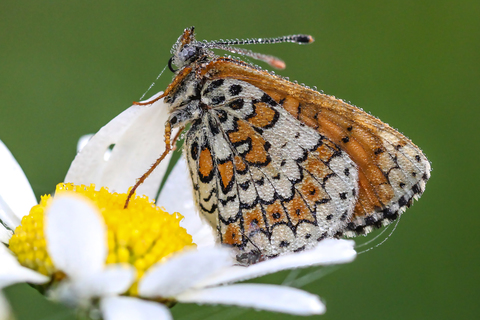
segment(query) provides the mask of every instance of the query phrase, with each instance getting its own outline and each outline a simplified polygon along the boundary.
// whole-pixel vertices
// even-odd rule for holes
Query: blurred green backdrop
[[[480,79],[480,2],[476,1],[290,1],[138,1],[62,1],[0,2],[0,139],[5,142],[24,169],[37,195],[51,192],[63,178],[74,156],[77,139],[84,134],[94,132],[140,97],[169,60],[170,48],[185,27],[195,25],[198,39],[220,39],[277,36],[298,33],[312,34],[317,42],[308,46],[285,44],[248,47],[254,50],[279,56],[288,64],[281,74],[354,103],[401,130],[423,149],[433,164],[432,177],[421,200],[406,212],[394,234],[385,244],[358,257],[356,261],[304,287],[322,297],[327,303],[327,312],[321,319],[469,319],[479,317],[479,233],[471,228],[480,224],[478,204],[479,154],[478,131]],[[44,302],[32,288],[19,285],[7,289],[19,319],[72,319],[67,310]],[[171,310],[177,319],[293,319],[291,316],[233,308],[180,305]],[[159,91],[171,81],[171,74],[167,70],[155,88]],[[288,273],[280,273],[263,280],[280,284]]]

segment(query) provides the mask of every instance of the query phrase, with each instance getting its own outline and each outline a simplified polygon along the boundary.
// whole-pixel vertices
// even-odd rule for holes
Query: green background
[[[277,36],[299,33],[313,34],[317,42],[308,46],[285,44],[257,46],[247,48],[281,57],[288,67],[279,73],[356,104],[401,131],[421,147],[432,162],[432,177],[421,200],[406,212],[393,236],[380,247],[361,255],[354,261],[303,288],[322,297],[327,304],[327,313],[321,319],[471,319],[479,316],[480,280],[479,269],[480,243],[476,227],[480,224],[478,171],[479,151],[478,127],[480,80],[480,2],[476,1],[237,1],[176,1],[0,1],[0,135],[24,169],[37,195],[51,192],[63,178],[75,154],[76,141],[81,135],[95,131],[140,98],[168,61],[171,47],[184,28],[195,25],[198,39],[221,39]],[[18,285],[7,289],[19,319],[64,319],[73,317],[65,308],[45,303],[34,290],[26,286]],[[177,319],[294,319],[287,315],[232,308],[189,305],[178,305],[171,310]],[[167,70],[156,86],[158,92],[171,81],[171,73]],[[281,283],[288,272],[265,277],[263,281]]]

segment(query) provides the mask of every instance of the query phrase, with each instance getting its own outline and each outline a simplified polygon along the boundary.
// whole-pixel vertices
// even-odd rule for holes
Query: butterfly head
[[[199,58],[207,55],[207,51],[203,45],[195,40],[194,27],[189,28],[185,29],[183,34],[179,38],[172,48],[171,52],[172,56],[168,63],[169,68],[173,73],[184,67],[189,65],[199,59]],[[175,69],[173,65],[179,68],[180,69]]]

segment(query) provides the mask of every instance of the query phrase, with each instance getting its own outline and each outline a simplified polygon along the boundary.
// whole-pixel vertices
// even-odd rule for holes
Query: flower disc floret
[[[137,279],[140,279],[148,268],[175,252],[194,246],[191,235],[183,228],[178,225],[184,217],[178,213],[170,214],[156,205],[146,197],[132,197],[126,210],[124,207],[127,196],[126,194],[111,193],[105,187],[95,191],[95,185],[88,186],[65,183],[59,183],[56,188],[55,195],[71,192],[89,198],[99,210],[103,217],[107,228],[107,238],[108,252],[106,264],[125,263],[134,266],[137,272]],[[48,254],[44,231],[44,225],[45,213],[54,197],[47,195],[41,197],[40,203],[32,208],[29,215],[23,217],[21,223],[10,240],[9,247],[16,256],[21,264],[48,276],[53,276],[58,272]],[[130,294],[136,294],[136,284],[130,289]]]

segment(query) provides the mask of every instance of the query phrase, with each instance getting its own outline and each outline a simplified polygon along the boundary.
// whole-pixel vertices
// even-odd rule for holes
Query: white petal
[[[224,283],[228,283],[250,279],[258,277],[283,270],[290,269],[301,268],[318,265],[327,265],[345,263],[353,261],[356,256],[356,252],[353,248],[355,243],[351,240],[347,240],[325,239],[318,244],[315,248],[301,252],[288,254],[261,262],[247,267],[236,266],[222,271],[196,284],[197,288],[216,285]]]
[[[11,320],[15,319],[12,313],[11,306],[10,308],[9,302],[0,290],[0,320]]]
[[[136,298],[124,297],[109,297],[101,300],[100,307],[103,315],[103,319],[108,320],[169,320],[173,319],[168,308],[162,304],[154,302],[141,300]]]
[[[169,176],[163,188],[156,205],[164,207],[168,213],[180,212],[185,217],[180,224],[191,235],[195,244],[200,248],[207,246],[213,246],[215,242],[212,229],[206,220],[202,219],[197,212],[193,199],[192,184],[185,159],[182,155],[178,161]]]
[[[38,284],[47,282],[49,278],[34,271],[25,267],[21,266],[16,259],[4,245],[0,245],[0,289],[11,285],[16,283],[20,283],[25,282]]]
[[[97,207],[88,199],[75,194],[64,194],[55,197],[51,204],[47,209],[45,232],[48,251],[56,267],[64,272],[71,277],[84,278],[89,275],[100,272],[103,268],[107,253],[107,243],[105,226],[103,218],[99,212]]]
[[[25,215],[27,215],[32,207],[37,204],[36,198],[24,173],[18,163],[5,145],[0,141],[0,218],[9,228],[13,230],[20,224],[21,218]]]
[[[180,302],[219,304],[234,305],[259,309],[299,315],[304,315],[323,314],[325,311],[325,305],[319,300],[318,296],[314,295],[302,290],[283,286],[251,284],[238,284],[234,285],[185,292],[175,298]]]
[[[164,125],[168,118],[168,108],[162,99],[149,106],[133,105],[112,120],[95,134],[73,161],[65,178],[65,182],[88,185],[94,182],[98,187],[104,186],[115,192],[125,193],[152,165],[165,149],[164,138]],[[168,164],[169,155],[152,174],[137,190],[138,195],[144,194],[153,199],[156,195],[159,186]],[[107,162],[104,157],[110,150],[112,146],[111,154]]]
[[[131,267],[116,265],[109,265],[106,270],[99,273],[86,275],[82,278],[65,279],[54,290],[49,292],[49,295],[52,300],[60,301],[71,306],[87,306],[90,302],[92,298],[99,298],[117,295],[121,294],[127,291],[135,279],[135,270]]]
[[[196,284],[199,281],[217,272],[221,269],[232,263],[229,249],[218,247],[214,247],[201,250],[192,250],[178,254],[172,257],[164,263],[158,263],[148,270],[141,280],[138,287],[140,296],[151,298],[158,297],[172,297]]]
[[[89,286],[90,296],[94,296],[99,297],[104,296],[121,294],[127,291],[133,283],[135,279],[136,272],[134,268],[130,266],[114,265],[108,265],[102,272],[95,274],[88,278]]]
[[[8,243],[10,239],[13,234],[13,232],[12,231],[7,229],[1,224],[0,225],[0,242],[7,244],[9,244]]]
[[[94,135],[95,134],[88,134],[80,137],[79,141],[77,143],[77,153],[81,151],[86,145]]]

